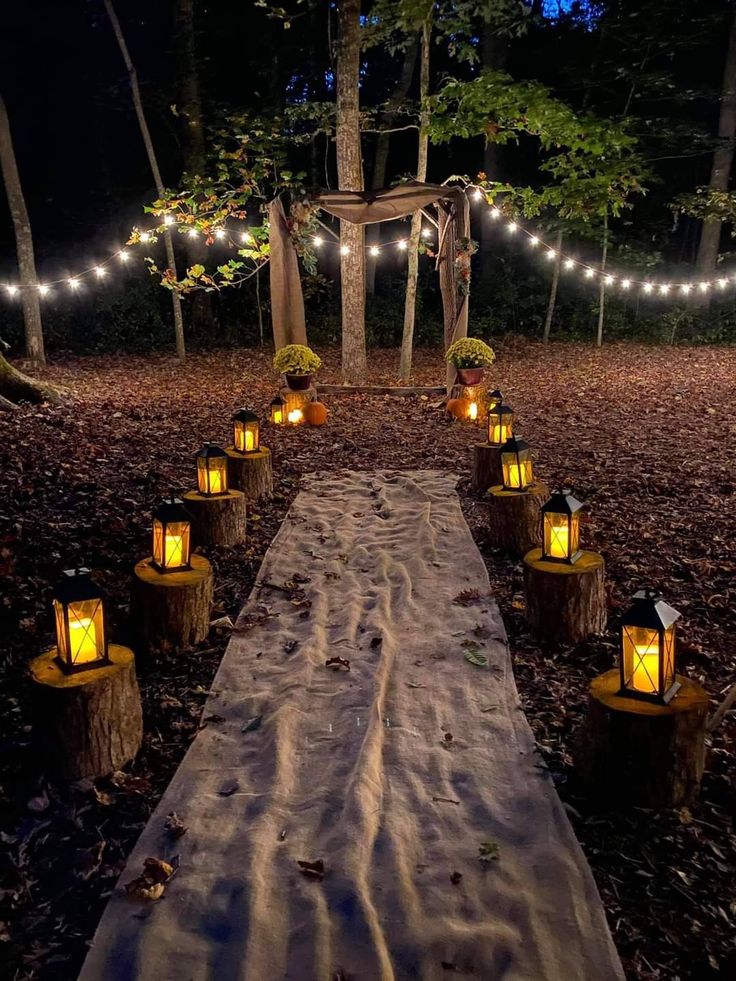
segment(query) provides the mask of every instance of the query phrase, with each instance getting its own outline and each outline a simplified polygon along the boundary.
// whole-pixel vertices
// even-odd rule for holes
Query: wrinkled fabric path
[[[490,593],[486,570],[461,512],[452,477],[435,471],[360,473],[308,478],[265,558],[258,582],[237,624],[203,715],[212,718],[197,736],[132,854],[121,884],[139,874],[145,856],[180,857],[180,869],[157,904],[130,903],[119,886],[106,908],[80,977],[84,981],[329,981],[337,976],[363,981],[447,979],[453,970],[484,981],[621,981],[623,975],[593,878],[539,755],[519,703],[502,621]],[[166,839],[163,821],[175,809],[189,829],[176,843]],[[321,859],[327,868],[323,882],[304,877],[296,862]],[[301,586],[311,607],[296,593],[277,589],[297,576],[309,577]],[[482,842],[498,845],[498,858],[485,864],[478,858]],[[325,669],[325,659],[337,655],[350,660],[350,671]],[[489,664],[477,667],[464,656],[476,650]]]

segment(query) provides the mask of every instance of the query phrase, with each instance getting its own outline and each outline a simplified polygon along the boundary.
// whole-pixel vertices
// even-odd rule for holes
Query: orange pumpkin
[[[447,402],[446,407],[447,412],[454,418],[459,419],[466,419],[468,416],[470,403],[468,399],[460,398],[451,399]]]
[[[316,401],[307,403],[304,412],[307,423],[314,426],[320,426],[326,423],[328,412],[327,408],[323,403]]]

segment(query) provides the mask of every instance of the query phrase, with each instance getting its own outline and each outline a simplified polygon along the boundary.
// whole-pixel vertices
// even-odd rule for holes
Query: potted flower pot
[[[484,367],[475,367],[473,368],[457,368],[457,382],[460,384],[470,386],[478,384],[482,381],[484,371]]]
[[[312,383],[313,378],[313,374],[301,374],[301,375],[285,373],[284,378],[289,389],[293,391],[303,391],[309,389]]]

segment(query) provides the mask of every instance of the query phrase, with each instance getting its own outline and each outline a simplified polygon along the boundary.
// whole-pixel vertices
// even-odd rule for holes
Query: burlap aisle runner
[[[310,608],[296,595],[265,587],[253,591],[219,669],[204,716],[220,716],[199,733],[132,854],[122,884],[137,875],[146,857],[180,854],[181,868],[158,904],[130,903],[119,886],[106,908],[81,976],[84,981],[238,981],[422,979],[446,979],[453,969],[473,978],[536,981],[605,981],[624,978],[595,884],[521,712],[501,621],[480,555],[465,524],[451,476],[429,471],[335,476],[306,482],[264,561],[259,580],[280,586],[302,573]],[[189,828],[176,843],[166,839],[163,821],[175,809]],[[301,874],[297,861],[322,859],[326,870],[322,881]],[[350,660],[350,671],[327,669],[324,660],[337,655]],[[480,862],[479,847],[486,841],[499,858]]]

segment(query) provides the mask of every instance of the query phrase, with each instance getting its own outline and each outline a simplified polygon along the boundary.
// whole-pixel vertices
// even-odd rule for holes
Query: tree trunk
[[[508,40],[498,35],[492,24],[487,23],[483,25],[481,51],[483,69],[503,70],[508,59],[509,45]],[[498,230],[495,223],[489,220],[486,208],[481,208],[482,217],[480,231],[481,271],[481,283],[489,284],[493,273],[492,254],[495,250],[498,239]],[[501,180],[501,146],[492,142],[486,142],[483,151],[483,170],[489,179],[495,181]]]
[[[45,356],[38,286],[31,227],[18,172],[7,113],[4,101],[0,95],[0,163],[10,212],[14,228],[19,271],[19,282],[25,332],[25,348],[27,357],[35,363],[45,363]]]
[[[557,254],[555,258],[553,273],[543,333],[543,343],[548,344],[549,340],[555,308],[562,261],[561,251],[563,240],[563,233],[559,230],[556,241],[556,248]]]
[[[360,0],[343,0],[338,7],[337,109],[336,140],[338,183],[340,190],[364,190],[359,116],[360,18]],[[364,230],[363,226],[340,220],[341,252],[340,260],[342,309],[342,364],[343,382],[350,384],[359,384],[365,381],[367,366],[365,331],[365,275]]]
[[[47,401],[53,404],[61,404],[63,399],[59,392],[53,387],[30,378],[12,366],[0,352],[0,409],[11,409],[15,407],[15,403],[22,402],[37,404]]]
[[[736,11],[735,9],[731,26],[725,67],[723,77],[718,134],[720,143],[714,153],[709,186],[710,190],[723,191],[728,190],[734,155],[734,140],[736,136]],[[703,223],[697,258],[698,275],[706,279],[715,271],[719,248],[721,229],[721,221],[711,220]]]
[[[388,102],[389,107],[380,120],[381,132],[377,135],[371,184],[373,191],[385,188],[388,158],[390,146],[391,133],[383,130],[391,130],[398,118],[398,110],[404,103],[408,94],[415,68],[418,48],[417,40],[413,39],[405,51],[401,74],[394,90]],[[374,295],[377,259],[368,253],[366,260],[366,294]],[[381,223],[375,223],[368,226],[366,236],[368,246],[379,246]]]
[[[411,378],[413,343],[416,313],[416,302],[419,266],[419,247],[422,225],[422,211],[413,213],[408,251],[408,262],[404,317],[399,372],[400,380],[406,382]],[[429,139],[428,135],[429,115],[427,104],[429,93],[430,50],[432,21],[432,7],[422,26],[420,76],[420,127],[418,141],[417,181],[426,182]]]
[[[111,0],[103,0],[128,73],[133,103],[158,196],[162,197],[165,190],[146,119],[141,99],[136,70],[133,64],[116,14]],[[185,359],[185,348],[181,302],[179,294],[172,290],[172,297],[177,355],[181,361]],[[163,233],[167,265],[176,275],[176,263],[171,233],[166,228]]]
[[[599,307],[596,343],[598,347],[602,346],[605,304],[605,272],[607,259],[608,241],[608,216],[606,211],[604,217],[602,255],[601,262],[601,277],[599,287]]]

